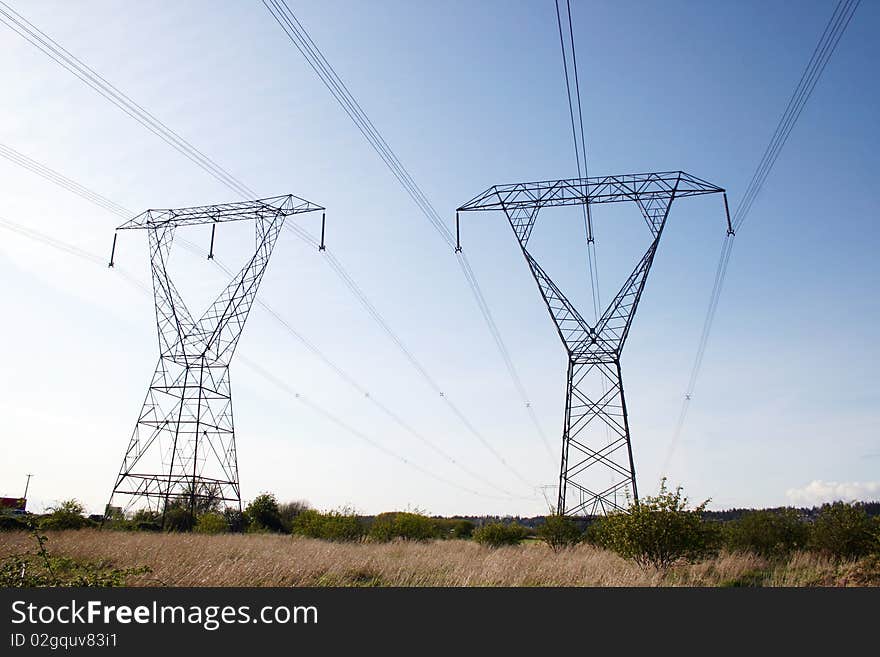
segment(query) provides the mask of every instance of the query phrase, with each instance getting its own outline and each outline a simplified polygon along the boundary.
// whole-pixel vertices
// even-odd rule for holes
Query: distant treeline
[[[806,521],[812,521],[816,519],[824,507],[825,506],[801,507],[745,508],[736,508],[714,511],[705,509],[701,514],[703,519],[726,522],[740,520],[743,516],[760,511],[776,513],[790,510],[794,510],[800,518]],[[515,523],[532,528],[537,528],[544,523],[546,515],[528,517],[514,516],[478,516],[460,515],[454,517],[471,521],[477,526],[496,522]],[[863,509],[869,517],[880,517],[880,501],[872,501],[870,502],[854,502],[853,506]],[[587,525],[597,517],[585,516],[572,518],[578,522]]]

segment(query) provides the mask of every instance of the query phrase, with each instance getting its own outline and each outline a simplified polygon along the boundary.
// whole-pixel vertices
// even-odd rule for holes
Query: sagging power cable
[[[505,489],[489,481],[455,458],[434,442],[416,430],[354,378],[351,374],[340,367],[314,344],[298,331],[279,313],[261,298],[257,297],[255,303],[340,378],[400,427],[450,463],[467,474],[511,499],[517,497]],[[111,213],[122,219],[130,219],[136,213],[73,180],[61,173],[4,144],[0,144],[0,156]],[[5,222],[5,228],[83,258],[94,261],[95,257],[79,248],[59,241],[11,222]],[[205,257],[205,252],[196,245],[185,238],[176,239],[186,251]],[[233,271],[214,256],[211,261],[222,271],[230,277],[234,275]],[[118,270],[124,278],[141,286],[146,291],[150,290],[125,272]]]
[[[728,269],[736,235],[747,218],[758,195],[762,189],[782,149],[786,143],[815,87],[818,82],[861,0],[839,0],[788,103],[741,199],[732,217],[732,230],[724,237],[709,302],[685,394],[661,470],[662,478],[667,475],[671,460],[680,438],[702,366]]]
[[[436,481],[482,498],[497,499],[512,499],[509,495],[501,497],[480,492],[446,478],[395,451],[388,448],[352,426],[324,407],[291,388],[288,384],[248,359],[240,358],[244,365],[305,406],[388,456],[401,462]],[[0,228],[10,231],[31,240],[104,268],[106,264],[105,258],[76,246],[2,217],[0,217]],[[128,283],[146,295],[152,297],[152,290],[135,276],[116,265],[112,270]]]
[[[520,398],[548,453],[552,457],[552,450],[534,410],[475,274],[465,254],[457,246],[456,239],[433,206],[329,62],[301,23],[284,0],[262,0],[264,4],[275,20],[346,113],[373,149],[388,168],[446,244],[456,255],[459,266]]]
[[[258,194],[207,156],[116,87],[64,48],[60,44],[16,12],[6,3],[0,0],[0,21],[72,74],[224,185],[244,198],[256,198]],[[337,275],[354,295],[375,321],[379,315],[374,306],[363,293],[330,249],[325,249],[326,260]],[[514,468],[501,455],[470,422],[466,421],[464,426],[495,458],[525,486],[532,490],[531,484]],[[286,223],[285,228],[310,245],[316,247],[321,243],[302,227],[294,223]],[[439,393],[444,404],[461,420],[465,419],[464,414],[442,389]],[[420,375],[427,370],[408,349],[403,349],[403,354]],[[399,348],[404,343],[383,319],[379,324]],[[484,317],[492,318],[481,292],[477,291],[478,303],[482,300],[481,311]],[[432,379],[425,382],[437,392],[436,382]],[[537,427],[537,420],[529,405],[529,410]],[[499,334],[495,341],[503,348]],[[507,361],[512,369],[512,362],[507,355]],[[519,389],[525,394],[520,381]],[[465,260],[463,266],[470,270]]]

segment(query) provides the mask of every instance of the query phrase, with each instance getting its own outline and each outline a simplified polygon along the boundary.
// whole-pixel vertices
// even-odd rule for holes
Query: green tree
[[[452,538],[461,539],[468,539],[472,537],[475,529],[475,525],[472,521],[465,519],[455,519],[450,534]]]
[[[222,505],[222,490],[218,483],[206,482],[197,482],[189,481],[177,496],[176,500],[180,506],[191,510],[193,514],[197,517],[205,513],[216,512],[220,512]]]
[[[304,511],[310,508],[308,502],[301,500],[279,504],[279,518],[280,516],[283,531],[287,532],[291,532],[293,527],[293,522],[298,515]]]
[[[198,517],[194,528],[195,532],[205,534],[219,534],[229,532],[229,526],[224,515],[217,512],[209,512]]]
[[[567,547],[571,547],[579,543],[582,539],[582,533],[576,522],[569,517],[556,514],[546,516],[544,523],[537,530],[537,537],[548,545],[555,553]]]
[[[196,523],[196,517],[192,514],[187,501],[169,501],[162,517],[162,527],[165,531],[172,532],[191,532]]]
[[[83,515],[85,510],[82,504],[77,499],[68,499],[53,507],[49,507],[50,515],[44,516],[39,522],[40,529],[52,529],[56,530],[73,529],[79,529],[95,525]]]
[[[516,523],[492,522],[479,527],[474,531],[473,536],[474,540],[482,545],[489,547],[496,548],[507,545],[518,545],[528,534],[527,528]]]
[[[731,551],[751,552],[768,558],[783,557],[806,546],[809,538],[809,526],[800,517],[795,509],[784,509],[779,511],[771,511],[765,510],[749,512],[737,520],[724,523],[722,533],[725,547]]]
[[[423,541],[439,537],[438,525],[430,518],[422,514],[409,512],[390,512],[379,514],[374,520],[369,531],[370,538],[380,541],[389,541],[397,538],[409,540]]]
[[[824,553],[846,558],[858,557],[874,552],[880,552],[880,542],[876,533],[876,527],[861,504],[836,503],[823,505],[812,527],[809,545],[814,549]]]
[[[364,536],[365,530],[364,526],[356,514],[351,509],[343,509],[339,511],[330,511],[323,513],[313,509],[309,509],[299,514],[293,521],[293,534],[307,537],[340,542],[347,541],[358,541]]]
[[[226,507],[223,511],[223,515],[225,519],[230,532],[239,533],[246,531],[248,519],[245,513],[239,509],[230,507]]]
[[[659,494],[654,497],[647,497],[632,505],[626,510],[612,513],[594,522],[588,532],[588,538],[599,545],[635,562],[644,569],[653,568],[663,572],[679,562],[694,562],[706,559],[718,553],[719,530],[717,525],[703,520],[701,516],[709,500],[692,509],[688,509],[688,499],[683,496],[681,486],[673,492],[667,490],[664,478]]]
[[[161,520],[161,514],[150,509],[146,508],[140,508],[130,516],[132,517],[127,522],[129,528],[139,531],[159,531],[162,529]],[[108,519],[106,526],[115,528],[120,521]]]
[[[264,531],[282,531],[282,522],[278,503],[274,494],[268,493],[262,493],[249,503],[246,508],[245,513],[248,518],[251,528]]]

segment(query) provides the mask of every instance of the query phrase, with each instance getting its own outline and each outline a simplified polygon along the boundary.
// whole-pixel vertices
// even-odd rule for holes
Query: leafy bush
[[[191,532],[195,525],[196,519],[189,509],[181,505],[172,502],[167,505],[164,515],[163,527],[165,531],[174,532]]]
[[[380,541],[389,541],[396,538],[421,541],[439,537],[440,532],[437,523],[432,519],[422,514],[409,512],[388,512],[376,516],[369,531],[370,538]]]
[[[824,553],[847,558],[859,557],[874,552],[880,553],[880,538],[877,534],[877,526],[869,517],[862,505],[834,502],[836,503],[823,505],[812,527],[809,545],[814,549]]]
[[[723,539],[725,547],[731,551],[751,552],[768,558],[785,556],[796,550],[806,547],[809,536],[809,527],[794,509],[785,509],[779,512],[771,511],[755,511],[746,514],[739,519],[725,523],[723,527]]]
[[[565,516],[554,514],[546,517],[544,523],[537,529],[537,537],[548,545],[555,553],[567,547],[571,547],[579,543],[582,539],[582,533],[576,522],[570,518]]]
[[[133,529],[137,531],[146,531],[157,532],[162,530],[162,526],[160,522],[146,521],[142,521],[140,522],[133,522],[132,525]]]
[[[0,531],[19,531],[28,529],[28,525],[24,518],[16,515],[8,514],[0,514]]]
[[[431,522],[435,530],[436,537],[443,539],[467,539],[471,538],[475,527],[474,523],[466,519],[454,518],[432,517]]]
[[[657,497],[647,497],[637,503],[632,504],[628,510],[611,513],[592,524],[587,535],[589,540],[626,558],[632,560],[645,569],[651,567],[663,571],[680,562],[694,562],[706,559],[717,553],[720,536],[718,525],[702,520],[701,514],[708,503],[708,499],[693,509],[688,509],[688,499],[683,496],[681,486],[673,492],[667,491],[664,479]]]
[[[309,504],[301,500],[278,504],[279,515],[283,531],[288,532],[292,532],[293,522],[298,515],[309,508]]]
[[[162,514],[145,508],[137,510],[128,519],[122,514],[107,514],[101,527],[107,529],[125,531],[161,531],[162,527]]]
[[[198,517],[195,527],[196,533],[209,534],[218,534],[225,533],[229,530],[229,526],[223,514],[215,512],[209,512]]]
[[[189,481],[182,489],[174,501],[177,505],[190,510],[197,517],[205,513],[220,512],[222,504],[222,490],[219,484],[211,482],[199,482]]]
[[[282,531],[282,523],[278,503],[274,494],[268,493],[262,493],[255,498],[247,505],[245,513],[249,521],[250,527],[258,531]]]
[[[461,539],[468,539],[472,537],[475,529],[475,525],[472,521],[464,519],[454,520],[454,523],[450,533],[450,538]]]
[[[82,504],[74,499],[69,499],[54,507],[49,508],[50,513],[39,520],[39,527],[42,529],[60,530],[73,529],[78,529],[97,525],[84,516],[84,508]]]
[[[161,523],[161,513],[147,509],[138,509],[131,517],[132,522],[137,523],[149,522],[154,523]]]
[[[356,541],[361,539],[365,533],[365,529],[359,518],[351,510],[333,511],[323,513],[310,509],[299,514],[293,521],[293,534],[302,536],[334,541]]]
[[[229,532],[239,533],[244,532],[247,528],[247,524],[248,520],[245,514],[239,509],[228,507],[223,510],[223,515],[228,527]]]
[[[473,539],[482,545],[494,548],[500,547],[506,545],[518,545],[528,534],[528,529],[516,523],[507,524],[500,522],[494,522],[482,526],[476,529],[473,533]]]

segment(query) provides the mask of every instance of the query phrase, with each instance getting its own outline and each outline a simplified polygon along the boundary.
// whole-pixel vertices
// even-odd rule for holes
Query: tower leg
[[[140,501],[147,508],[164,516],[169,506],[179,505],[195,514],[224,504],[241,505],[228,367],[224,364],[213,364],[200,357],[182,364],[170,358],[160,358],[114,486],[112,501],[117,499],[125,511]]]
[[[565,417],[557,512],[561,515],[596,515],[627,508],[629,502],[637,500],[634,465],[619,360],[581,360],[571,357],[568,368]]]

